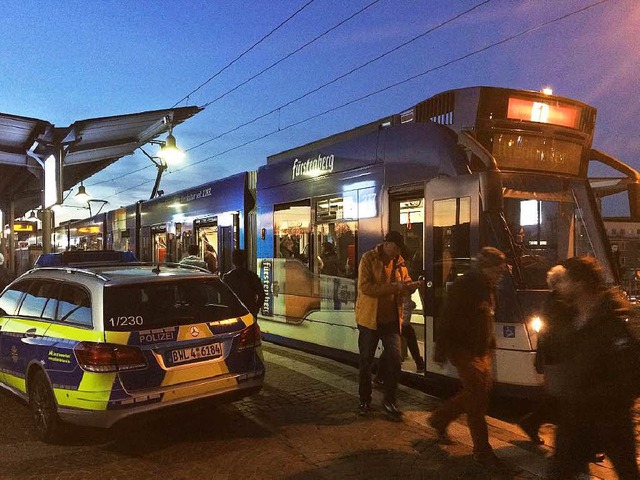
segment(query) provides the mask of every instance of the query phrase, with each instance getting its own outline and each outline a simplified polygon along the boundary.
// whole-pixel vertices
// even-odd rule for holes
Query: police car
[[[68,256],[67,260],[53,257],[38,262],[40,266],[24,274],[9,285],[0,295],[0,385],[27,400],[32,412],[37,438],[54,442],[61,434],[64,422],[106,428],[126,416],[208,397],[232,400],[256,393],[262,388],[265,370],[260,347],[260,331],[253,317],[219,278],[195,267],[166,264],[123,263],[120,259],[102,262],[93,258],[89,263],[67,261],[78,257]]]

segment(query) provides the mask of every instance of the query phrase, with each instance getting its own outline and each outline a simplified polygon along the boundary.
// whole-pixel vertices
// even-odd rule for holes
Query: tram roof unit
[[[440,125],[458,136],[458,142],[464,150],[473,153],[477,161],[468,161],[471,170],[500,169],[493,156],[477,137],[478,130],[492,131],[507,128],[511,131],[520,130],[525,134],[553,136],[590,148],[595,124],[596,109],[582,102],[564,97],[534,91],[484,86],[475,86],[449,90],[435,95],[399,113],[385,117],[350,130],[332,135],[307,144],[272,155],[267,158],[267,166],[306,156],[325,153],[326,149],[387,128],[406,123]],[[546,108],[549,116],[532,117],[536,108]]]

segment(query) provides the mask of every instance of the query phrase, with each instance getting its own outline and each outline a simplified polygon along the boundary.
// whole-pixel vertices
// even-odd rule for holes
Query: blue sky
[[[611,0],[370,97],[288,129],[293,124],[393,84],[590,5],[598,0],[454,0],[312,0],[297,0],[121,1],[3,0],[0,21],[0,112],[47,120],[61,127],[83,119],[166,108],[174,105],[302,7],[301,11],[255,48],[178,105],[205,105],[357,12],[364,10],[326,35],[243,86],[208,105],[205,110],[173,131],[180,147],[189,150],[184,169],[167,172],[160,187],[168,193],[263,165],[267,156],[396,113],[440,91],[466,86],[487,85],[536,90],[549,84],[557,94],[589,103],[599,109],[594,146],[640,169],[638,154],[640,147],[640,3],[636,0]],[[107,210],[148,198],[157,172],[145,156],[136,152],[84,182],[91,196],[110,199]],[[479,4],[476,9],[364,68],[235,132],[216,138],[221,134],[285,104]],[[57,216],[57,220],[86,217],[88,212],[70,207]],[[235,147],[269,134],[264,138],[239,149]]]

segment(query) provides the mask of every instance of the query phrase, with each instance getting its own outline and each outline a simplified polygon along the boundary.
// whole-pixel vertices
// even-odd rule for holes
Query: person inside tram
[[[182,265],[186,265],[195,266],[202,268],[207,269],[207,263],[203,259],[199,257],[199,249],[197,244],[192,244],[188,246],[188,253],[189,255],[181,259],[179,263]]]
[[[207,243],[205,245],[204,261],[206,262],[208,270],[212,273],[216,273],[218,270],[218,260],[217,255],[214,248],[211,244]]]
[[[287,235],[280,238],[279,246],[280,258],[294,258],[294,242],[292,238],[288,235]]]
[[[333,243],[329,242],[323,242],[322,247],[322,251],[320,257],[322,267],[320,272],[325,275],[339,276],[342,272],[341,263],[339,259]]]

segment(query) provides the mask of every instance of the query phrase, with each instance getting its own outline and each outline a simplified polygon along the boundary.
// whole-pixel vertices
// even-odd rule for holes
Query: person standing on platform
[[[5,264],[4,254],[0,253],[0,292],[12,281],[12,277],[10,273]]]
[[[359,374],[359,405],[358,414],[362,416],[370,414],[371,408],[372,390],[371,379],[372,367],[378,342],[382,341],[385,355],[384,366],[385,370],[383,410],[392,420],[400,421],[403,413],[396,407],[396,391],[401,368],[401,326],[403,297],[416,289],[418,284],[413,284],[400,254],[404,244],[403,236],[398,231],[390,231],[384,238],[384,242],[362,256],[358,271],[358,293],[355,310],[359,333],[358,344],[360,357]]]
[[[187,250],[189,255],[181,259],[179,263],[182,265],[186,265],[199,267],[207,269],[207,263],[203,259],[199,257],[199,249],[197,244],[190,244]]]
[[[494,334],[496,299],[496,286],[500,278],[507,269],[505,254],[494,247],[484,247],[478,254],[472,268],[454,282],[445,301],[441,326],[436,332],[436,341],[434,359],[438,364],[448,360],[456,368],[463,388],[458,394],[441,405],[428,420],[429,425],[437,431],[440,440],[447,441],[447,426],[463,413],[466,413],[473,444],[473,459],[487,469],[503,470],[507,469],[494,453],[489,441],[488,428],[485,416],[488,410],[489,396],[493,381],[492,374],[492,356],[496,346]]]
[[[263,285],[259,276],[255,273],[247,268],[246,263],[246,254],[244,250],[237,249],[232,252],[232,262],[235,268],[224,274],[222,279],[232,290],[253,315],[256,319],[265,299],[265,294]]]

